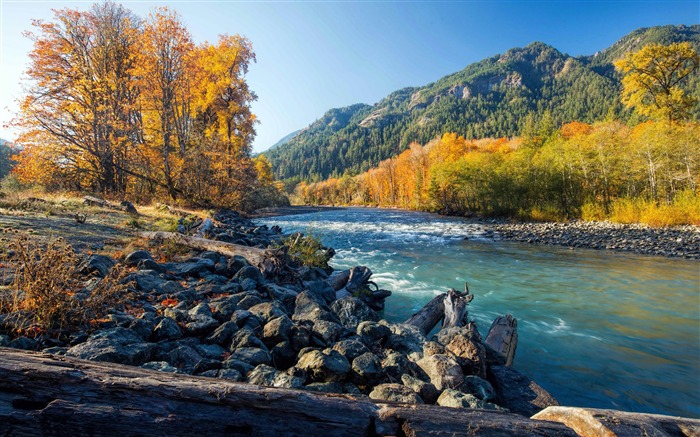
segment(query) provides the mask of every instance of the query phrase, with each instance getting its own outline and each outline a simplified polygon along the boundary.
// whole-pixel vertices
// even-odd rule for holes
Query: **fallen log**
[[[443,328],[464,326],[466,321],[466,305],[473,300],[474,295],[470,295],[465,283],[465,293],[460,293],[451,288],[447,293],[440,294],[427,303],[423,308],[416,313],[404,323],[418,327],[422,334],[426,335],[443,319]]]
[[[700,436],[700,420],[660,415],[617,411],[613,410],[554,406],[547,408],[533,416],[532,419],[553,421],[563,423],[582,436],[619,437],[656,436],[683,437]]]
[[[275,256],[274,252],[269,250],[218,241],[197,237],[192,237],[177,233],[160,231],[158,232],[141,232],[140,235],[144,238],[153,240],[172,241],[195,249],[211,251],[230,257],[237,256],[243,256],[251,265],[260,266],[267,259]]]
[[[84,203],[88,205],[118,210],[133,214],[139,214],[131,202],[125,201],[121,202],[121,204],[117,204],[92,196],[84,196]]]
[[[258,386],[216,379],[168,373],[109,363],[95,362],[0,347],[0,435],[51,435],[58,436],[91,435],[97,436],[130,435],[331,435],[335,436],[442,435],[575,436],[572,430],[559,423],[532,420],[525,417],[502,412],[448,408],[429,405],[411,405],[392,403],[376,403],[366,398]]]
[[[350,276],[350,269],[338,272],[335,272],[329,276],[326,280],[332,288],[336,291],[338,291],[344,288],[348,281]]]
[[[498,353],[504,356],[506,366],[512,366],[514,359],[518,341],[517,324],[517,320],[510,314],[497,317],[492,324],[485,339],[485,343]]]

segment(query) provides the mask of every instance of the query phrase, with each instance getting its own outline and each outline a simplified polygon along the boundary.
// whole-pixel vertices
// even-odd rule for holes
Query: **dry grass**
[[[128,285],[122,282],[127,271],[116,265],[105,278],[89,281],[76,271],[80,258],[62,238],[55,239],[46,244],[24,233],[13,234],[6,242],[6,250],[2,257],[3,267],[14,274],[14,280],[0,294],[0,314],[5,314],[4,325],[14,333],[24,335],[52,334],[82,329],[89,325],[91,321],[104,317],[111,309],[122,307],[128,296]]]

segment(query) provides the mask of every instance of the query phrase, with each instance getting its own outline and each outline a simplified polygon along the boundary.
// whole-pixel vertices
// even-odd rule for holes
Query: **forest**
[[[257,121],[249,106],[257,98],[244,79],[250,65],[256,60],[251,42],[241,35],[221,35],[216,43],[195,44],[177,12],[164,7],[157,8],[145,18],[138,17],[128,9],[112,2],[95,3],[87,12],[68,9],[56,10],[53,21],[33,21],[33,32],[26,32],[33,43],[26,83],[27,93],[12,124],[21,133],[15,144],[20,144],[13,172],[20,182],[39,184],[50,190],[86,191],[143,202],[156,200],[231,207],[246,210],[286,201],[272,175],[270,164],[264,156],[251,158],[251,147]]]
[[[667,45],[651,44],[616,61],[615,66],[623,76],[620,103],[649,120],[634,124],[615,120],[593,123],[569,122],[557,129],[553,116],[547,110],[540,118],[528,117],[520,136],[470,140],[453,132],[424,144],[414,143],[398,156],[380,162],[378,166],[356,176],[345,176],[314,183],[301,182],[295,189],[296,196],[302,203],[344,204],[388,206],[432,211],[454,215],[506,216],[529,220],[607,220],[626,223],[646,223],[657,226],[688,224],[700,225],[700,198],[697,193],[700,175],[700,124],[692,119],[698,101],[683,89],[684,80],[700,67],[700,58],[688,42]]]

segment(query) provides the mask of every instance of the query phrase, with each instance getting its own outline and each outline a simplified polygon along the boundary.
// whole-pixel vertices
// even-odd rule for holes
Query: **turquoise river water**
[[[469,306],[469,317],[476,322],[483,336],[496,316],[510,312],[518,319],[519,341],[514,366],[552,393],[562,405],[616,409],[700,418],[700,263],[695,261],[546,246],[534,246],[482,238],[483,226],[465,220],[424,213],[376,209],[353,208],[309,214],[261,219],[257,223],[281,226],[285,232],[299,231],[320,236],[325,245],[334,247],[337,252],[332,264],[337,270],[365,264],[374,272],[373,279],[380,287],[391,290],[394,294],[387,300],[384,318],[394,322],[404,321],[437,294],[451,288],[462,289],[466,280],[475,298]]]

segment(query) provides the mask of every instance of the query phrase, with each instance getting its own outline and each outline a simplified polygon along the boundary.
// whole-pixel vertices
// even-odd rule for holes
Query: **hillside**
[[[549,112],[557,125],[571,121],[594,122],[612,115],[626,121],[633,115],[619,104],[620,80],[611,63],[628,51],[633,51],[653,42],[666,43],[689,40],[700,50],[700,25],[687,26],[667,26],[639,29],[626,36],[611,46],[591,56],[572,57],[544,43],[536,42],[522,48],[515,48],[473,64],[458,72],[422,87],[405,88],[394,92],[374,105],[358,104],[328,111],[324,116],[297,134],[288,142],[266,153],[273,165],[277,177],[318,180],[347,173],[357,174],[406,149],[411,142],[425,143],[445,132],[455,132],[468,138],[513,136],[522,131],[531,113],[536,119]],[[688,82],[688,88],[700,98],[700,79],[697,74]]]

